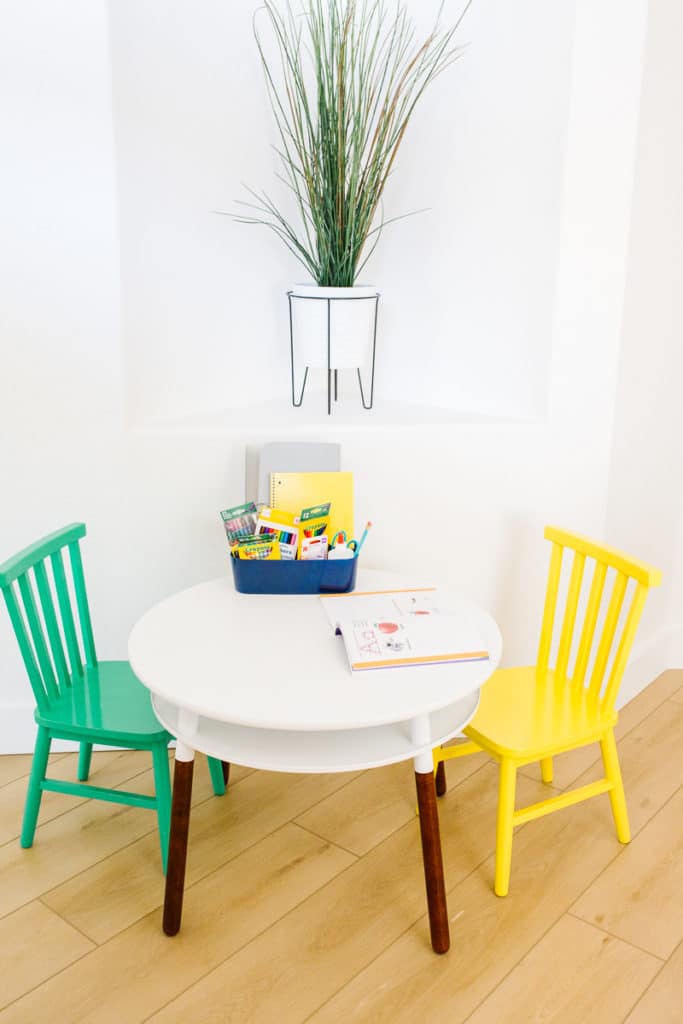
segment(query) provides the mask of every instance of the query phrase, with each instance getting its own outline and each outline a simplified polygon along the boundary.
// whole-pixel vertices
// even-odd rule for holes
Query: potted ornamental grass
[[[454,44],[455,33],[472,1],[467,2],[453,25],[442,26],[443,4],[427,37],[419,40],[404,3],[374,0],[266,0],[254,16],[254,31],[277,131],[278,178],[289,194],[288,203],[279,203],[267,192],[248,188],[250,198],[236,217],[241,223],[262,225],[272,230],[306,269],[310,282],[294,286],[289,293],[293,403],[301,404],[309,368],[327,368],[329,413],[331,373],[340,369],[357,369],[364,407],[372,405],[379,292],[374,287],[357,283],[380,240],[384,226],[401,217],[384,218],[382,198],[413,113],[426,89],[463,51]],[[368,404],[363,389],[361,369],[373,364]],[[295,383],[295,362],[306,368],[301,389]]]

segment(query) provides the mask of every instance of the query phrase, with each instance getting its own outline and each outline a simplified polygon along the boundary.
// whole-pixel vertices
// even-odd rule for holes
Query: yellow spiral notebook
[[[330,540],[339,530],[344,530],[349,541],[354,536],[353,474],[349,472],[295,472],[291,473],[271,473],[270,482],[270,507],[300,514],[302,509],[326,502],[331,502],[329,533]]]

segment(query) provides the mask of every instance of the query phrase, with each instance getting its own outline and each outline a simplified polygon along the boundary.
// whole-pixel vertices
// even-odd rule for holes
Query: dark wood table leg
[[[450,946],[450,937],[437,806],[433,772],[415,772],[423,855],[432,947],[435,952],[441,954],[447,952]]]
[[[229,782],[230,770],[230,763],[225,761],[221,761],[224,782],[227,787]]]
[[[183,750],[179,759],[180,744],[178,744],[175,761],[168,858],[163,915],[163,931],[170,936],[176,935],[180,928],[182,911],[192,788],[194,761],[194,753]],[[186,759],[187,753],[192,753],[192,758]]]

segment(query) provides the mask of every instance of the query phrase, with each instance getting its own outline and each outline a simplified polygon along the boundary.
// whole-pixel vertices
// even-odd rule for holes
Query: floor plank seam
[[[503,983],[505,979],[533,949],[544,939],[546,934],[554,927],[565,914],[570,915],[576,919],[591,924],[593,922],[587,922],[582,918],[572,912],[571,908],[578,902],[586,891],[595,883],[617,858],[623,854],[625,847],[622,846],[609,861],[593,878],[585,887],[558,916],[539,938],[529,948],[519,959],[507,974],[498,981],[494,987],[489,991],[484,999],[482,999],[463,1022],[465,1024],[488,998],[494,992],[497,987]],[[677,793],[673,793],[657,812],[642,827],[636,835],[652,821],[664,808]],[[648,953],[649,951],[640,949],[632,943],[627,943],[643,953]],[[666,961],[662,961],[662,967],[665,965]],[[655,958],[661,960],[660,956]],[[525,824],[531,824],[531,821]],[[604,931],[606,929],[598,929]],[[655,954],[649,954],[655,956]]]
[[[304,905],[309,900],[328,885],[338,880],[367,854],[366,853],[352,862],[324,883],[317,889],[310,893],[294,907],[287,911],[279,918],[271,923],[265,928],[255,935],[218,964],[213,967],[204,975],[196,980],[181,992],[176,995],[161,1006],[158,1007],[147,1017],[143,1019],[146,1021],[150,1020],[153,1016],[172,1003],[195,985],[197,984],[254,942],[262,935],[288,916]],[[371,964],[389,949],[421,921],[424,920],[426,929],[426,935],[428,935],[428,915],[423,911],[416,918],[409,922],[401,933],[381,949],[356,972],[355,972],[333,993],[317,1007],[301,1022],[309,1020],[312,1015],[318,1012],[321,1007],[325,1005],[349,984]],[[453,886],[454,889],[473,873],[478,870],[485,861],[491,857],[491,851],[487,855]],[[388,835],[379,843],[368,852],[369,853],[375,850],[394,835],[398,831],[411,825],[410,820]],[[486,763],[474,771],[459,783],[452,787],[454,792],[461,785],[483,768],[486,767]],[[279,828],[283,828],[288,824],[297,824],[293,818]],[[184,891],[189,892],[196,883],[195,881]],[[329,797],[325,797],[321,799],[326,799]],[[276,828],[275,832],[280,830]]]
[[[308,805],[287,820],[292,823],[296,818],[310,811],[326,800],[340,793],[358,779],[367,774],[371,769],[363,770],[330,793],[316,799],[314,803]]]
[[[428,914],[424,911],[385,947],[369,960],[357,971],[353,974],[337,989],[303,1020],[302,1024],[309,1020],[342,991],[367,969],[381,956],[397,943],[403,939],[406,934],[422,921],[424,922],[427,935],[429,930]],[[454,891],[484,865],[495,852],[495,848],[489,851],[486,855],[449,889],[446,890],[447,900]],[[453,791],[492,762],[487,761],[459,783],[452,787]],[[446,799],[450,793],[446,793],[441,799]],[[451,921],[450,912],[448,921]],[[402,828],[411,823],[406,823]],[[525,828],[525,825],[519,827]]]
[[[156,826],[154,826],[148,831],[143,833],[124,845],[119,847],[114,851],[108,854],[100,860],[96,861],[89,865],[81,871],[72,876],[61,881],[56,885],[35,897],[43,902],[45,897],[49,897],[49,895],[59,889],[63,885],[77,878],[79,875],[84,874],[91,870],[99,864],[115,856],[156,832]],[[98,946],[103,945],[124,931],[129,927],[137,923],[150,913],[155,912],[161,908],[163,904],[163,894],[159,903],[151,910],[142,914],[123,928],[109,936],[103,942],[99,942],[91,936],[86,935],[87,938]],[[198,878],[187,887],[188,890],[199,881],[211,874],[215,871],[220,869],[235,858],[231,857],[227,861],[223,862],[216,868]],[[215,799],[223,799],[220,797],[216,798],[214,794],[210,794],[209,796],[193,805],[193,811],[202,806],[210,800]],[[165,876],[160,872],[161,877],[160,882],[163,890]],[[235,856],[236,857],[251,847],[246,847],[238,852]],[[64,917],[68,924],[73,924],[68,918]],[[50,909],[54,909],[46,903],[45,904]],[[0,921],[5,915],[0,915]],[[240,783],[236,782],[232,785],[237,785]],[[275,829],[271,835],[279,829]],[[250,846],[256,845],[253,842]],[[31,900],[26,902],[33,902]]]
[[[477,768],[473,769],[471,772],[458,782],[453,784],[448,783],[448,766],[449,762],[446,762],[447,790],[443,796],[437,798],[437,807],[443,806],[443,802],[447,800],[451,793],[455,791],[487,768],[492,766],[496,768],[499,766],[494,759],[490,758]]]
[[[336,795],[363,775],[372,770],[371,768],[360,773],[341,786],[332,793],[318,799],[315,803],[311,804],[291,818],[288,819],[270,832],[262,836],[256,841],[223,862],[218,867],[211,869],[211,871],[194,880],[193,882],[186,886],[185,892],[189,892],[198,882],[203,880],[221,869],[237,857],[241,855],[253,846],[274,835],[289,824],[294,825],[309,833],[324,842],[328,842],[332,845],[337,847],[355,858],[354,863],[372,851],[368,850],[366,854],[361,855],[357,855],[343,847],[329,840],[325,837],[320,836],[304,826],[299,825],[297,818],[302,815],[307,813],[324,801]],[[370,850],[374,851],[385,842],[397,833],[400,829],[412,824],[408,821],[399,826],[390,833],[383,837],[383,839]],[[474,771],[464,779],[452,787],[452,791],[455,792],[457,788],[484,768],[487,765],[485,764],[474,770]],[[350,864],[335,876],[335,879],[354,864]],[[143,914],[135,923],[141,920],[147,915]],[[156,909],[157,910],[163,905],[163,899]],[[482,865],[478,864],[471,870],[475,870]],[[489,853],[482,863],[492,854]],[[115,934],[121,934],[125,928]],[[108,941],[115,936],[111,936],[105,941]],[[409,926],[413,926],[419,918]],[[447,793],[443,799],[447,799],[448,795]]]
[[[360,860],[366,854],[358,854],[337,842],[319,834],[309,827],[302,824],[295,819],[290,819],[288,824],[301,830],[324,843],[341,851],[353,857],[356,862]]]
[[[184,890],[185,896],[190,893],[195,886],[220,871],[229,864],[260,843],[274,836],[279,832],[288,827],[296,824],[293,820],[288,819],[272,831],[262,836],[257,840],[224,861],[219,865],[194,880],[190,883],[186,885]],[[129,924],[118,932],[108,938],[102,945],[104,945],[117,935],[123,934],[128,928],[142,920],[146,917],[153,913],[157,913],[163,906],[163,896],[161,902],[153,909],[144,914],[139,918]],[[329,881],[335,880],[347,870],[352,867],[359,860],[353,855],[355,859],[352,863],[348,865],[335,874]],[[323,839],[321,840],[331,846],[337,845]],[[314,893],[311,893],[301,902],[305,902]],[[318,892],[320,888],[323,888],[327,882],[313,892]],[[291,910],[286,912],[282,917],[291,912]],[[230,954],[229,959],[234,954]],[[308,831],[303,828],[302,831]],[[315,837],[320,839],[323,837]],[[350,851],[343,851],[348,853]]]
[[[0,914],[0,920],[24,906],[36,899],[42,900],[68,882],[72,881],[80,875],[90,870],[108,859],[129,848],[133,845],[156,831],[156,826],[152,826],[148,831],[143,833],[124,845],[89,865],[81,871],[77,872],[73,875],[63,879],[56,885],[47,890],[32,897],[24,903],[5,914]],[[288,824],[296,824],[293,818],[286,821],[239,851],[205,874],[200,876],[186,886],[186,892],[191,890],[194,885],[221,869],[233,860],[261,841],[274,835]],[[144,913],[137,918],[118,931],[107,937],[105,941],[101,943],[89,936],[85,936],[91,941],[96,942],[96,945],[104,945],[116,936],[121,934],[129,927],[143,919],[148,915]],[[224,797],[216,798],[214,794],[210,794],[209,796],[193,805],[193,811],[204,804],[209,800],[214,799],[224,799]],[[306,813],[323,800],[334,794],[329,794],[305,809],[301,814]],[[163,904],[163,894],[160,901],[149,913],[155,912],[162,908]],[[230,789],[231,789],[249,776],[244,776],[243,778],[231,784]],[[335,793],[339,792],[353,781],[352,779],[339,788]],[[65,919],[70,924],[72,923],[66,917]],[[230,790],[226,790],[226,797]],[[75,810],[78,808],[72,808],[69,810]],[[351,854],[357,859],[357,855]],[[344,852],[351,853],[351,851],[345,851]]]
[[[150,1015],[141,1020],[141,1024],[148,1020],[181,997],[191,989],[202,982],[214,972],[228,962],[271,929],[275,927],[311,899],[324,890],[326,886],[334,882],[355,866],[358,861],[354,861],[329,878],[306,895],[304,899],[276,918],[241,945],[233,950],[230,954],[212,967],[204,974],[198,977],[187,986],[164,1003],[156,1007]],[[294,823],[290,820],[284,823],[281,828]],[[191,890],[192,886],[185,890],[186,895]],[[149,913],[145,917],[157,912],[156,910]],[[172,942],[173,938],[169,936],[168,941]],[[127,929],[123,929],[119,936]]]
[[[577,903],[584,894],[602,875],[614,862],[616,859],[624,853],[626,847],[621,847],[609,861],[591,880],[564,911],[560,913],[558,917],[535,943],[524,953],[513,967],[490,991],[486,996],[473,1010],[468,1016],[462,1024],[465,1024],[482,1004],[495,990],[505,979],[519,964],[526,956],[528,956],[532,949],[542,941],[545,936],[559,921],[564,914],[567,914],[584,923],[592,924],[593,926],[615,938],[621,938],[618,936],[614,936],[605,929],[600,929],[599,926],[593,924],[593,922],[589,922],[572,912],[571,908]],[[642,949],[634,944],[622,939],[621,941],[628,942],[626,943],[641,952],[646,953],[661,961],[663,967],[669,961],[662,961],[661,958],[647,950]],[[664,808],[676,794],[675,792],[662,806],[642,827],[636,835],[652,821]],[[629,1013],[631,1013],[633,1008],[630,1009]],[[658,976],[659,970],[655,976]],[[531,824],[530,822],[525,824]],[[483,864],[486,861],[482,861]],[[481,867],[481,863],[480,865],[477,867]],[[478,868],[473,869],[477,870]]]
[[[76,924],[59,911],[45,903],[41,895],[36,900],[30,902],[39,902],[51,913],[57,916],[67,925],[76,931],[92,945],[92,949],[87,951],[85,955],[97,948],[100,944],[91,936],[86,933]]]
[[[75,804],[64,810],[57,813],[50,818],[41,823],[39,813],[36,833],[36,837],[40,829],[46,826],[72,812],[77,810],[87,804],[88,800],[97,799],[93,797],[84,797]],[[126,777],[112,789],[120,789],[124,786],[150,771],[148,767],[138,772]],[[11,838],[0,843],[0,849],[19,840],[20,832]],[[138,809],[130,807],[129,810]]]
[[[23,780],[28,780],[29,774],[30,776],[31,765],[29,764],[27,771],[20,774],[9,779],[5,782],[0,784],[0,791],[8,786]],[[59,761],[63,760],[70,755],[70,752],[63,752],[49,756],[52,764],[55,764]],[[1,757],[8,756],[27,756],[32,758],[32,752],[25,755],[0,755]]]
[[[563,788],[552,783],[543,783],[541,779],[536,779],[530,775],[523,776],[531,781],[536,781],[538,784],[543,786],[544,793],[550,791],[550,796],[554,794],[559,796],[566,792],[566,787]],[[517,769],[519,773],[523,774],[521,769]]]
[[[366,970],[380,957],[396,943],[400,942],[412,929],[419,922],[419,918],[407,927],[385,947],[363,965],[359,970],[355,972],[309,1014],[302,1019],[301,1024],[306,1024],[327,1005],[360,975]]]
[[[675,955],[683,946],[682,940],[675,948],[669,958],[661,963],[660,967],[651,980],[630,1008],[622,1023],[623,1024],[634,1011],[639,1004],[645,997],[649,991],[654,985],[659,978],[663,971]]]
[[[600,754],[596,758],[583,768],[567,783],[563,786],[556,786],[560,793],[565,793],[575,786],[578,779],[597,765],[600,761]],[[531,773],[527,773],[521,772],[529,779],[540,782],[540,776],[536,776]],[[563,755],[555,755],[559,758]],[[579,750],[583,748],[573,748]],[[588,747],[590,744],[586,744]]]
[[[0,1019],[9,1008],[15,1005],[45,985],[48,984],[75,964],[96,952],[99,947],[95,946],[92,950],[89,950],[52,974],[29,988],[20,995],[10,1001],[0,1008]]]
[[[666,703],[672,700],[672,694],[663,699],[645,715],[635,723],[624,733],[620,736],[617,742],[619,742],[641,725]],[[656,680],[643,689],[640,693],[644,693]],[[619,710],[619,714],[630,705],[626,704],[623,708]],[[638,699],[637,696],[634,700]]]
[[[298,819],[312,810],[320,804],[342,792],[346,787],[350,785],[358,779],[372,771],[375,771],[379,769],[367,769],[362,771],[356,776],[340,787],[332,793],[326,795],[293,816],[289,821],[294,824],[298,824]],[[465,782],[472,778],[485,767],[489,762],[486,763],[473,770],[471,773],[457,783],[450,787],[444,797],[440,797],[439,801],[446,800],[452,790],[454,791]],[[361,857],[375,849],[383,842],[409,823],[407,820],[406,822],[385,835],[382,840],[363,854],[359,855],[353,854],[355,856]],[[346,850],[346,852],[352,853],[354,851]],[[411,806],[415,805],[413,800]],[[318,838],[326,838],[324,837],[318,836]],[[339,848],[345,849],[343,846]]]
[[[70,876],[54,886],[33,898],[41,898],[68,881],[74,878],[112,856],[122,851],[156,831],[158,826],[156,822],[146,831],[142,832],[134,839],[113,851],[97,861],[95,861],[82,871],[77,872],[76,875]],[[55,815],[47,821],[42,824],[39,823],[36,835],[36,839],[40,829],[65,816],[77,810],[88,802],[88,800],[93,798],[84,798],[75,805],[66,810]],[[251,772],[237,780],[231,783],[223,797],[216,797],[214,793],[210,793],[203,799],[199,800],[193,804],[193,810],[201,806],[209,800],[214,798],[219,799],[223,799],[232,790],[252,774]],[[124,780],[119,784],[113,788],[118,789],[127,783],[149,771],[149,768],[144,770]],[[20,835],[18,834],[10,839],[0,843],[0,850],[7,846],[18,841]],[[140,808],[127,807],[126,814]],[[0,920],[7,915],[5,914],[0,914]]]
[[[615,835],[615,841],[619,847],[614,856],[609,861],[597,874],[591,881],[577,896],[574,903],[578,903],[587,890],[600,879],[605,872],[615,861],[618,857],[622,856],[633,843],[636,838],[641,834],[670,803],[683,787],[679,786],[648,820],[636,831],[632,835],[630,843],[621,845]]]
[[[462,1024],[466,1024],[484,1003],[505,981],[513,972],[545,938],[549,933],[559,922],[568,910],[563,910],[558,915],[536,940],[531,944],[510,969],[493,986],[482,1000],[477,1004],[463,1021]]]
[[[6,917],[32,902],[38,899],[43,900],[43,897],[47,896],[63,885],[76,879],[79,875],[83,874],[112,857],[127,849],[136,843],[146,838],[157,830],[156,823],[147,831],[140,834],[130,841],[113,850],[94,861],[81,870],[60,880],[57,884],[42,892],[35,894],[23,903],[6,912],[0,914],[0,921]],[[210,799],[214,799],[212,794],[204,800],[199,801],[194,806],[195,808],[200,806]],[[139,808],[130,807],[124,813],[129,813]],[[0,850],[9,843],[0,845]],[[75,810],[78,808],[73,808],[70,810]],[[93,938],[89,941],[95,941]]]
[[[638,945],[631,940],[625,938],[611,931],[607,928],[593,921],[582,917],[572,910],[568,910],[566,913],[575,920],[587,925],[595,929],[605,935],[629,946],[639,952],[655,958],[663,965],[668,962],[668,958],[664,958],[648,949]]]
[[[339,844],[335,844],[341,849],[360,859],[379,847],[384,842],[396,834],[401,829],[410,824],[410,819],[405,822],[383,836],[381,840],[362,854],[356,854]],[[459,787],[472,778],[485,767],[492,762],[489,759],[487,762],[475,769],[463,779],[451,786],[443,797],[439,797],[439,801],[437,805],[439,808],[439,813],[441,813],[442,802],[447,800],[451,792],[455,792]],[[291,824],[299,825],[298,818],[312,810],[315,805],[312,805],[300,814],[290,819]],[[320,835],[306,826],[300,825],[318,838],[326,840],[326,837]],[[320,803],[341,791],[341,789],[323,798]],[[417,819],[417,811],[415,811],[415,819]],[[366,774],[365,770],[362,774]],[[411,808],[413,805],[411,802]],[[356,780],[351,780],[352,782]]]

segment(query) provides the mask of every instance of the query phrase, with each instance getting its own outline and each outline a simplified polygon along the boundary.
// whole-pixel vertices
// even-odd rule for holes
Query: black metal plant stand
[[[369,410],[373,408],[376,346],[379,293],[369,296],[345,296],[331,297],[308,295],[297,295],[292,291],[288,291],[290,334],[292,405],[298,409],[302,404],[308,375],[309,366],[306,366],[298,399],[296,394],[292,298],[302,301],[327,302],[327,412],[331,415],[332,393],[332,377],[334,373],[334,402],[338,400],[338,369],[331,366],[331,306],[333,302],[358,301],[371,301],[375,303],[374,313],[372,358],[370,380],[369,402],[366,399],[360,367],[357,367],[357,372],[362,405],[364,409]]]

